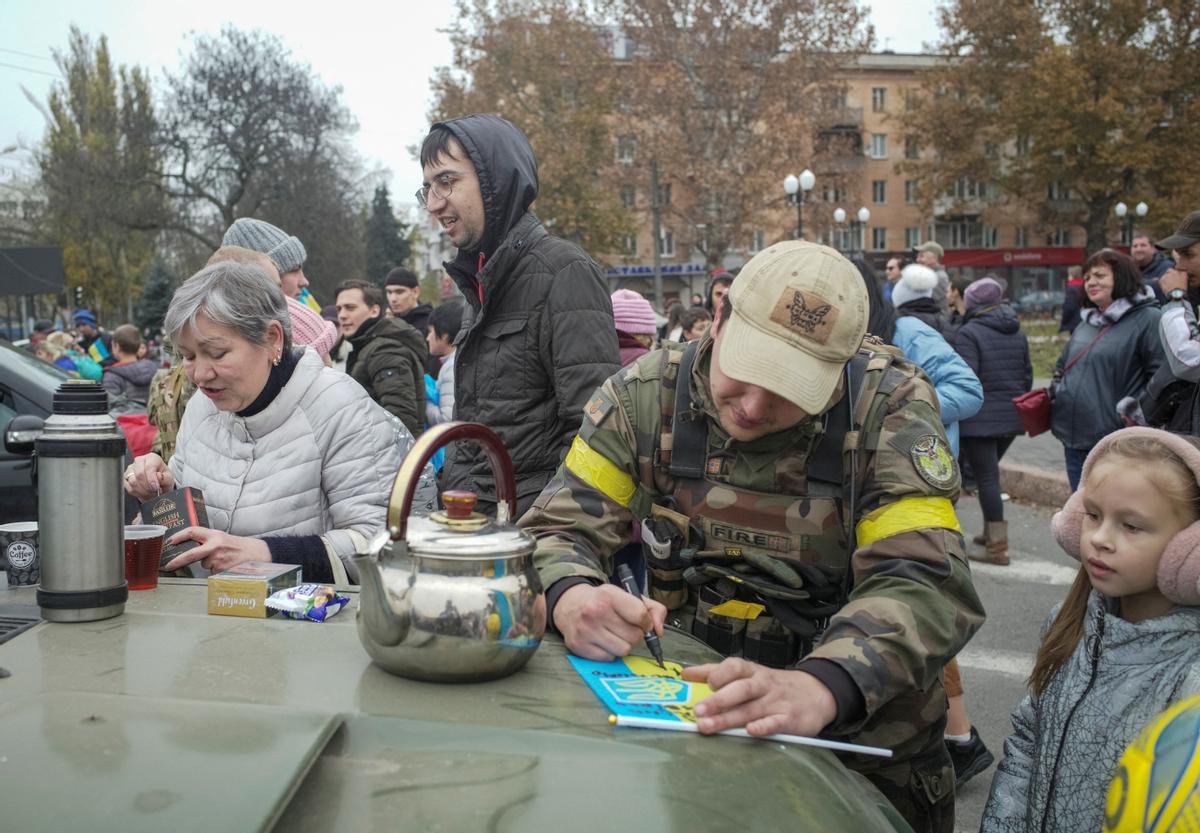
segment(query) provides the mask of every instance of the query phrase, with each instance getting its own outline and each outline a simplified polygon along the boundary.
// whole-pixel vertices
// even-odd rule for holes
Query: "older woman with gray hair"
[[[282,290],[256,267],[226,261],[202,269],[175,292],[163,326],[183,360],[186,375],[199,389],[187,406],[169,466],[155,453],[138,457],[125,473],[126,490],[143,501],[169,489],[191,486],[203,490],[210,528],[192,527],[176,534],[170,542],[194,541],[198,544],[163,567],[171,571],[197,562],[212,573],[249,561],[301,564],[306,581],[357,582],[353,557],[384,526],[390,487],[413,437],[347,375],[327,368],[313,349],[293,350],[290,319]],[[426,469],[416,500],[430,510],[435,498],[432,472]]]

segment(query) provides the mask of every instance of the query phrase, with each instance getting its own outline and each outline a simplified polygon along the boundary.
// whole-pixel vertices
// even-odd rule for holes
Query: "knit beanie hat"
[[[998,281],[990,277],[985,277],[971,283],[964,292],[964,298],[966,309],[971,310],[978,307],[999,303],[1003,297],[1003,288]]]
[[[656,317],[650,304],[637,292],[627,289],[619,289],[611,295],[615,326],[617,330],[633,335],[638,334],[655,334],[657,330]]]
[[[926,266],[914,263],[905,266],[898,281],[893,288],[892,299],[894,306],[899,307],[903,304],[921,298],[931,298],[938,281],[938,276],[933,270]]]
[[[222,240],[222,245],[235,245],[266,254],[276,265],[281,275],[302,267],[307,258],[307,253],[301,241],[269,223],[251,218],[239,218],[226,231]]]
[[[332,322],[328,321],[305,304],[288,297],[286,301],[292,325],[292,341],[296,344],[314,347],[322,358],[328,355],[338,337],[337,328]]]

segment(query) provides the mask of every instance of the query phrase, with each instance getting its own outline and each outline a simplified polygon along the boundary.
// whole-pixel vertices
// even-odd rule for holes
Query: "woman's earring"
[[[279,365],[281,358],[278,354],[277,357],[276,355],[272,360],[272,366],[276,367]]]

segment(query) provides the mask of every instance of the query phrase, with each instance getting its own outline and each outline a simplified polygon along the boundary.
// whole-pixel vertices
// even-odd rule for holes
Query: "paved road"
[[[1025,691],[1025,680],[1031,667],[1042,623],[1051,607],[1063,598],[1076,573],[1075,563],[1056,546],[1050,532],[1051,509],[1007,502],[1005,506],[1010,538],[1011,566],[1001,567],[971,563],[975,584],[989,617],[984,626],[959,657],[968,710],[973,722],[999,762],[1004,740],[1010,730],[1009,714]],[[956,811],[956,830],[973,833],[978,829],[995,767],[969,781],[959,794]],[[959,501],[958,514],[968,539],[982,530],[982,519],[975,498]]]

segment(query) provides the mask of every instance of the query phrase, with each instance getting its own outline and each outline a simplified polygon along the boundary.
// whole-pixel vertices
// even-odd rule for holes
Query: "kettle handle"
[[[437,451],[450,443],[462,440],[478,442],[484,451],[496,482],[497,519],[503,523],[514,520],[516,512],[516,489],[511,459],[499,435],[482,424],[456,421],[438,425],[424,432],[409,451],[402,464],[395,479],[388,504],[387,525],[392,541],[405,538],[407,522],[419,477],[425,466]],[[507,518],[501,514],[507,510]]]

